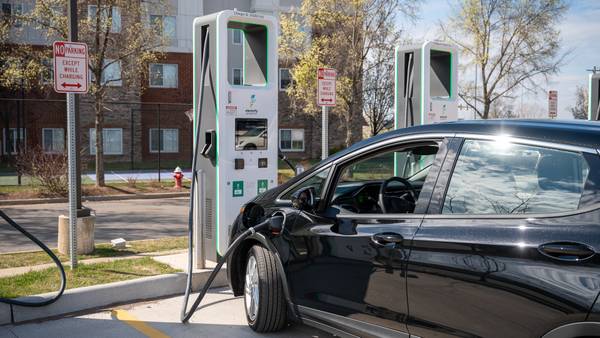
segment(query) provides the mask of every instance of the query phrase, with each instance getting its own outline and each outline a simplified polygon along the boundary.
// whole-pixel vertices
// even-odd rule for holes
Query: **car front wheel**
[[[276,258],[272,253],[262,246],[255,245],[249,250],[246,267],[244,291],[244,300],[247,320],[250,327],[257,332],[272,332],[280,330],[286,325],[286,306],[283,293],[282,282],[277,273]]]

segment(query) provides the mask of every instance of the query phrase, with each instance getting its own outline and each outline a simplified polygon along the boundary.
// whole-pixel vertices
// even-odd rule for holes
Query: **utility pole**
[[[586,71],[591,72],[594,74],[596,74],[596,72],[600,72],[600,68],[599,68],[595,66],[594,65],[592,69],[586,69]]]
[[[79,101],[78,95],[72,92],[66,93],[67,109],[68,138],[69,183],[69,252],[71,265],[71,269],[77,268],[77,222],[79,217],[85,217],[90,215],[89,209],[83,208],[81,201],[81,173],[80,144]],[[78,42],[78,17],[77,0],[69,0],[68,5],[69,35],[69,42]]]
[[[90,216],[90,210],[82,206],[81,197],[81,165],[80,146],[81,142],[80,131],[80,121],[79,110],[80,104],[79,96],[74,94],[66,94],[69,95],[74,95],[73,100],[74,118],[76,134],[75,135],[75,157],[76,171],[75,169],[76,177],[76,199],[77,217],[83,217]],[[74,42],[78,42],[78,13],[77,0],[69,0],[68,8],[69,16],[69,41]]]

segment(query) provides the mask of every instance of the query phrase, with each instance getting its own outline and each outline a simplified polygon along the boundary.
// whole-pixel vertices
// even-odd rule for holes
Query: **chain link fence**
[[[192,105],[184,103],[146,102],[105,102],[103,106],[103,130],[104,166],[107,180],[124,180],[135,175],[142,179],[155,180],[162,180],[177,167],[184,169],[190,168],[192,148]],[[21,185],[32,183],[28,177],[21,177],[16,169],[17,159],[28,151],[37,150],[46,154],[60,154],[66,152],[66,101],[53,99],[34,99],[0,98],[0,186]],[[80,105],[79,135],[83,182],[88,183],[95,180],[96,153],[95,132],[96,115],[93,102],[82,99]]]

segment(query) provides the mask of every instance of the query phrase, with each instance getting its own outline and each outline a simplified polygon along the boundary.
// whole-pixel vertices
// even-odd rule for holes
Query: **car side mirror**
[[[299,190],[292,194],[291,199],[293,207],[299,210],[313,210],[316,206],[316,200],[315,198],[316,192],[314,187],[306,187]]]

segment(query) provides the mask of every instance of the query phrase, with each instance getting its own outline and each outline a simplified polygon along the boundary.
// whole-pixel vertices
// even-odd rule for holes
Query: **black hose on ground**
[[[239,245],[244,239],[253,234],[270,228],[272,220],[275,218],[279,218],[277,223],[281,224],[283,216],[271,216],[259,224],[246,230],[231,243],[223,256],[219,259],[218,263],[207,280],[194,303],[192,305],[188,313],[185,312],[189,295],[186,294],[186,298],[184,301],[184,306],[182,310],[181,321],[183,323],[187,323],[198,307],[225,262],[230,255]]]
[[[53,297],[49,299],[44,298],[44,301],[26,301],[8,298],[0,298],[0,303],[3,303],[27,307],[42,307],[56,302],[63,294],[66,286],[66,276],[64,268],[62,264],[56,255],[42,242],[27,231],[13,220],[0,209],[0,217],[2,218],[10,225],[32,241],[50,256],[58,268],[60,273],[61,283],[58,293]]]

